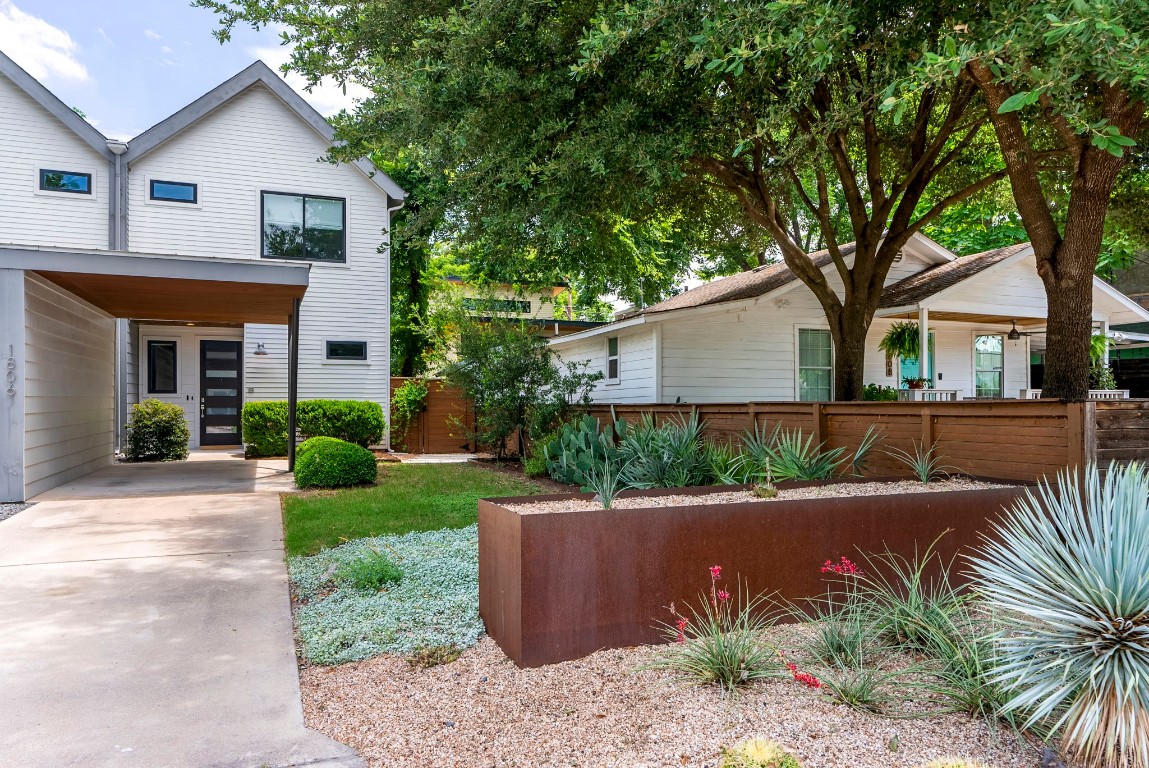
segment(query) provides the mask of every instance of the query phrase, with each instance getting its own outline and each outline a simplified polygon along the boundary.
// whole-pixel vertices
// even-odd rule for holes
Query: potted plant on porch
[[[878,347],[889,356],[904,359],[918,359],[920,354],[920,335],[918,323],[910,321],[897,321],[892,324],[880,341]]]
[[[907,377],[902,380],[903,385],[907,388],[913,390],[932,388],[933,384],[932,379],[925,377]]]

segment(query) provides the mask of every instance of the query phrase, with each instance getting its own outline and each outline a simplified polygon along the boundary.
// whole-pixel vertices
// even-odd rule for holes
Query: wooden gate
[[[448,453],[473,452],[473,447],[468,443],[467,430],[473,427],[473,410],[458,389],[445,385],[440,379],[427,379],[428,393],[424,410],[403,436],[391,434],[391,447],[397,451],[404,450],[413,453]],[[392,393],[409,379],[402,377],[391,377]]]

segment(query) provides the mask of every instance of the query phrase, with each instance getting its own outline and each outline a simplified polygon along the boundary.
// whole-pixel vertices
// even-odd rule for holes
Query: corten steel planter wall
[[[747,581],[751,593],[768,592],[795,601],[825,593],[826,583],[819,569],[825,560],[887,549],[911,558],[948,530],[936,547],[945,560],[979,543],[979,533],[1025,490],[1018,486],[999,489],[793,500],[752,501],[744,503],[520,515],[505,508],[501,503],[524,503],[523,497],[478,501],[480,612],[489,634],[518,666],[531,667],[574,659],[601,650],[663,641],[655,623],[672,619],[667,607],[672,601],[693,603],[708,584],[708,566],[723,565],[728,590],[738,576]],[[645,491],[638,495],[704,494],[727,487]],[[570,498],[569,494],[531,497],[533,502]]]

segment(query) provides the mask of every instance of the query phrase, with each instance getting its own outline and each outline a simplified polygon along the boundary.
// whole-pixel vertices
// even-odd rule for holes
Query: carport
[[[289,434],[293,434],[298,374],[298,330],[300,305],[308,285],[309,263],[181,256],[111,251],[84,251],[44,248],[0,247],[0,368],[4,368],[4,388],[0,395],[0,501],[21,501],[112,463],[114,457],[118,390],[117,364],[123,353],[116,341],[117,319],[241,324],[246,323],[288,325]],[[289,465],[294,461],[294,441],[289,441]]]

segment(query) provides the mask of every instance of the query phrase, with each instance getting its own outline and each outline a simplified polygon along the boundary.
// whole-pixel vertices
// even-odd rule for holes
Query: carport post
[[[288,374],[288,441],[287,445],[288,455],[288,471],[294,471],[296,450],[296,434],[298,386],[299,334],[299,316],[302,299],[294,298],[292,312],[288,319],[288,343],[289,347]]]

